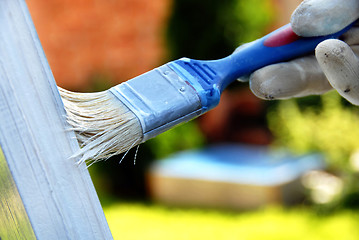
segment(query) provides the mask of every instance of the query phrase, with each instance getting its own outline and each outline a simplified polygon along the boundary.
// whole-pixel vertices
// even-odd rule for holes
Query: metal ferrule
[[[112,93],[135,114],[141,124],[143,132],[143,142],[160,134],[170,129],[179,123],[186,122],[196,117],[201,114],[201,102],[197,93],[190,84],[181,78],[166,64],[130,80],[111,88],[110,91]]]

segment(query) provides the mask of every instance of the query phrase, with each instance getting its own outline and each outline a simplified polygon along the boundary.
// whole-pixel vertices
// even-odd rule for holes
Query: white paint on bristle
[[[116,98],[108,91],[93,93],[78,93],[59,88],[59,91],[66,109],[68,122],[72,127],[76,134],[77,139],[81,147],[80,151],[71,157],[79,158],[78,163],[88,162],[93,163],[101,160],[105,160],[112,156],[128,151],[133,147],[141,143],[143,136],[142,129],[139,121],[135,115],[120,101]]]

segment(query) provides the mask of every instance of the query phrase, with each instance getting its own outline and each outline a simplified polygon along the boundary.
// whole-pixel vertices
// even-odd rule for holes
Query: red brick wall
[[[27,2],[40,39],[58,85],[70,89],[83,89],[85,85],[89,83],[89,79],[96,74],[104,74],[108,76],[116,83],[126,80],[153,68],[162,63],[165,55],[164,40],[163,35],[167,17],[168,17],[171,0],[50,0],[32,0]]]

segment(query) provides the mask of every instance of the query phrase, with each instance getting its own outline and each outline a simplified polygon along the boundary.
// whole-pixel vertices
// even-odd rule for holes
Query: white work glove
[[[359,25],[353,27],[345,34],[340,38],[344,41],[336,40],[327,40],[319,44],[316,49],[315,55],[298,58],[288,62],[270,65],[258,70],[251,75],[249,80],[251,89],[256,96],[265,99],[284,99],[324,93],[333,88],[337,90],[339,94],[355,105],[359,105],[359,61],[354,53],[359,54]],[[340,30],[354,21],[359,18],[359,0],[304,0],[292,14],[291,22],[293,30],[299,35],[307,37],[312,36],[326,35]]]

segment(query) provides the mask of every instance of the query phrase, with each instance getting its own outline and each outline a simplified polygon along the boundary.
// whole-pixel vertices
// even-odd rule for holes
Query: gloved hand
[[[250,87],[253,93],[257,96],[264,99],[284,99],[324,93],[333,88],[335,88],[342,96],[355,105],[359,105],[359,61],[355,55],[355,53],[359,54],[359,25],[353,27],[345,34],[340,38],[344,41],[336,40],[327,40],[319,44],[316,49],[315,55],[302,57],[285,63],[281,63],[267,66],[254,72],[250,77]],[[325,35],[336,32],[348,25],[359,18],[359,0],[304,0],[292,14],[291,22],[293,30],[299,35],[307,37],[314,36]]]

